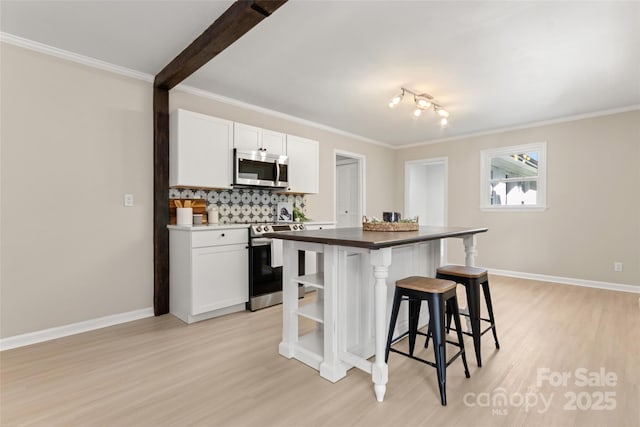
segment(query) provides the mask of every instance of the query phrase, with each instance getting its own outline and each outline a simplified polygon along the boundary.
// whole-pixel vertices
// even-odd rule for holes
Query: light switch
[[[124,206],[127,207],[133,207],[134,205],[134,198],[133,194],[124,194]]]

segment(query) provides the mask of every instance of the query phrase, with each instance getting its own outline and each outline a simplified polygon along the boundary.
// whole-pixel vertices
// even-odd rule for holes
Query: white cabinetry
[[[170,229],[170,312],[185,322],[189,323],[245,309],[245,304],[248,300],[248,228],[217,228],[193,231],[176,227]]]
[[[232,181],[232,164],[231,151],[233,139],[233,122],[185,110],[178,109],[171,114],[170,121],[170,167],[169,186],[176,187],[225,188],[230,188]]]
[[[291,135],[287,135],[287,154],[289,158],[288,177],[290,187],[287,191],[295,193],[315,194],[319,192],[319,145],[318,141],[308,139]]]
[[[271,154],[283,155],[287,155],[286,138],[285,134],[269,130],[236,122],[234,125],[234,130],[233,147],[242,151],[250,151],[263,150]]]

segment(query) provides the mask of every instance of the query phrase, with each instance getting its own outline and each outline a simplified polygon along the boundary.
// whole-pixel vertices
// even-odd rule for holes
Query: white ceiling
[[[427,1],[313,1],[291,0],[183,83],[192,87],[392,145],[404,145],[519,126],[542,121],[640,106],[640,2],[588,1],[558,2],[521,1],[465,2]],[[149,74],[154,75],[227,9],[233,1],[24,1],[2,1],[0,28],[3,32]],[[386,105],[401,86],[434,95],[452,115],[449,126],[441,129],[433,113],[414,119],[410,105],[406,100],[393,110]]]

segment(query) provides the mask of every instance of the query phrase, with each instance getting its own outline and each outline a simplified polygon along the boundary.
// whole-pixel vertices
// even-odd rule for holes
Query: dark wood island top
[[[316,230],[292,231],[265,233],[263,237],[318,243],[331,245],[377,249],[438,239],[456,237],[462,237],[488,231],[488,229],[483,227],[476,228],[470,227],[448,227],[422,226],[417,231],[387,232],[363,231],[361,227],[351,228],[343,228]]]

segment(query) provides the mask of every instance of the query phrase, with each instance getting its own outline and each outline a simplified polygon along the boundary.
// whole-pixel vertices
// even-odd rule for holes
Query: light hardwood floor
[[[640,426],[640,318],[639,295],[494,276],[490,277],[501,350],[496,351],[490,333],[483,337],[483,368],[476,367],[470,338],[466,338],[471,379],[465,379],[459,358],[447,370],[448,407],[440,406],[435,369],[392,353],[390,357],[390,378],[384,403],[376,402],[369,376],[354,368],[345,379],[333,384],[299,362],[279,356],[277,350],[281,332],[281,306],[253,313],[243,312],[187,326],[170,315],[146,319],[0,353],[0,421],[1,425],[208,426],[383,426],[576,425]],[[591,372],[603,369],[618,376],[614,386],[580,386],[574,372],[581,367]],[[552,373],[570,372],[566,385],[537,384],[538,371],[545,369]],[[506,395],[508,404],[501,406],[493,399]],[[604,408],[615,404],[614,410],[595,409],[599,401]],[[575,410],[564,408],[571,403],[575,395]],[[303,328],[312,329],[313,323],[302,322]],[[542,398],[551,404],[546,410]],[[527,398],[531,407],[524,407]]]

